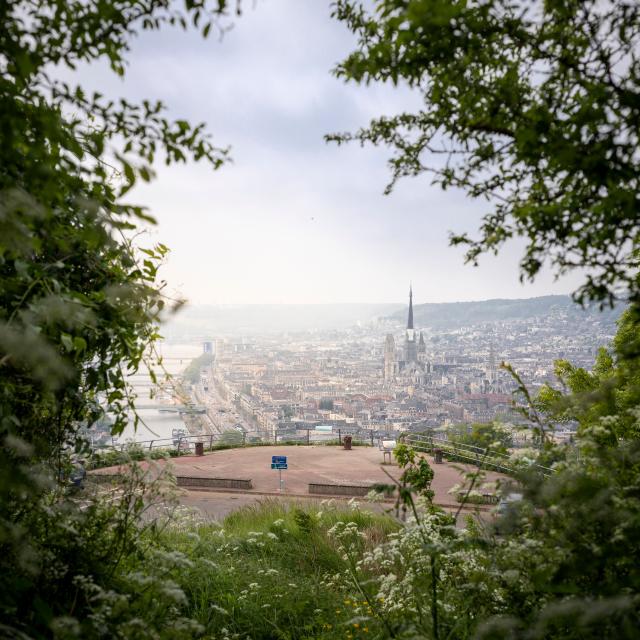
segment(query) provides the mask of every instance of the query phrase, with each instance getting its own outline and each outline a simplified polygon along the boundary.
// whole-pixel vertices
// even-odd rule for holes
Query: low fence
[[[500,500],[500,496],[494,493],[484,492],[485,493],[477,492],[473,494],[468,494],[464,491],[461,491],[456,494],[456,502],[468,504],[480,504],[497,505]]]
[[[333,433],[316,432],[313,428],[291,431],[280,431],[273,433],[262,431],[228,431],[221,434],[183,435],[167,438],[159,438],[142,441],[115,442],[111,444],[94,445],[93,452],[121,451],[131,453],[138,450],[142,456],[154,451],[167,453],[171,455],[180,455],[196,451],[196,444],[202,444],[204,450],[211,450],[249,446],[274,445],[342,445],[346,436],[351,437],[353,446],[377,446],[380,436],[377,432],[366,430],[348,430],[337,428]]]

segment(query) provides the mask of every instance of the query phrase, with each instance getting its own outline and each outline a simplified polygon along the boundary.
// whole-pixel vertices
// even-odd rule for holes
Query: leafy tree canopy
[[[50,637],[57,615],[87,615],[88,599],[79,596],[78,579],[117,589],[117,564],[134,548],[132,526],[146,499],[131,489],[122,491],[122,527],[110,511],[82,507],[64,497],[65,456],[80,445],[79,427],[103,416],[107,403],[115,415],[114,433],[122,432],[133,400],[126,378],[141,366],[157,333],[158,318],[165,307],[173,305],[156,276],[167,249],[162,245],[143,249],[134,240],[141,223],[154,222],[146,210],[126,199],[136,182],[152,180],[154,160],[170,164],[191,159],[207,162],[214,170],[226,162],[227,150],[214,146],[203,125],[167,118],[163,103],[147,99],[139,104],[86,91],[80,86],[60,81],[61,71],[104,60],[117,75],[124,75],[130,42],[138,32],[167,26],[194,27],[204,35],[222,29],[227,0],[32,0],[14,0],[0,5],[0,635],[12,637]],[[113,633],[105,626],[101,634],[132,638],[131,633]],[[148,636],[161,637],[151,628]]]
[[[208,353],[204,353],[193,359],[183,373],[183,378],[193,384],[200,382],[201,373],[201,369],[210,365],[214,360],[213,354]]]
[[[289,405],[284,405],[282,408],[282,414],[285,419],[289,419],[295,415],[295,412],[293,408]]]
[[[319,409],[322,410],[326,410],[333,411],[334,407],[334,403],[332,399],[328,398],[322,398],[319,403]]]
[[[115,431],[122,431],[131,399],[125,383],[125,374],[139,368],[147,347],[157,335],[156,321],[168,301],[156,273],[167,251],[163,245],[137,250],[131,240],[138,223],[154,221],[143,207],[130,203],[125,197],[138,180],[149,181],[153,176],[151,165],[158,158],[169,164],[194,158],[217,168],[226,160],[227,151],[213,145],[203,125],[167,119],[162,102],[146,100],[139,105],[94,93],[58,80],[59,69],[106,60],[117,75],[124,75],[130,42],[138,32],[172,25],[197,27],[205,37],[213,27],[220,28],[227,1],[185,0],[183,5],[165,0],[120,0],[106,3],[99,0],[22,0],[1,4],[0,158],[0,435],[11,433],[29,440],[38,455],[47,455],[73,440],[77,425],[101,415],[100,400],[105,398],[116,414]]]
[[[350,140],[387,146],[392,150],[389,192],[398,178],[428,173],[441,188],[460,187],[470,196],[488,201],[492,209],[483,217],[478,238],[453,234],[450,242],[467,246],[466,260],[474,264],[484,252],[496,253],[505,242],[518,236],[528,243],[520,264],[521,279],[533,279],[546,261],[560,274],[578,268],[585,269],[585,280],[574,295],[579,302],[613,303],[617,297],[640,299],[638,268],[640,204],[638,181],[640,159],[638,155],[640,112],[640,4],[631,1],[563,0],[525,2],[518,0],[377,0],[371,13],[354,0],[337,0],[333,14],[358,36],[357,48],[335,69],[338,76],[359,83],[389,82],[407,85],[422,94],[423,106],[418,110],[377,118],[358,132],[329,135],[328,139],[342,143]]]

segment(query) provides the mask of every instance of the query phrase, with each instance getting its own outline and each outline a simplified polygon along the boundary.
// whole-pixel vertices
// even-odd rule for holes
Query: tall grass
[[[392,518],[357,509],[336,509],[325,503],[285,505],[275,500],[266,500],[256,505],[244,507],[228,516],[221,525],[202,523],[172,528],[163,535],[162,543],[169,550],[181,552],[191,562],[171,576],[187,594],[187,615],[202,623],[207,638],[247,638],[338,638],[375,637],[378,631],[375,620],[364,624],[354,621],[354,604],[342,594],[324,584],[325,576],[344,570],[345,563],[328,532],[337,522],[355,522],[362,533],[361,540],[362,548],[373,548],[398,527]]]

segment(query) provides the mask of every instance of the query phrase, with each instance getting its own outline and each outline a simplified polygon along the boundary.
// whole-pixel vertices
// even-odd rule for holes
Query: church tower
[[[495,349],[493,339],[490,344],[489,359],[487,370],[487,377],[488,381],[492,384],[496,382],[497,378],[497,371]]]
[[[416,339],[416,335],[414,327],[413,316],[412,293],[412,288],[410,285],[409,300],[409,307],[407,327],[405,337],[404,354],[405,366],[410,363],[418,363],[418,355]]]
[[[395,341],[392,334],[387,334],[385,342],[384,353],[384,379],[387,381],[393,380],[397,372],[396,351]]]
[[[418,357],[420,360],[424,360],[424,359],[426,355],[426,346],[424,338],[422,331],[421,331],[419,335],[419,340],[417,349]]]

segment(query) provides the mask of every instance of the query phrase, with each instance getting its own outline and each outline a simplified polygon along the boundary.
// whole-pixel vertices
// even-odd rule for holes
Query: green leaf
[[[71,335],[65,333],[61,333],[60,338],[63,346],[67,352],[72,352],[74,349],[74,341]]]
[[[87,347],[87,343],[85,339],[79,336],[77,336],[73,338],[73,345],[74,349],[77,353],[81,353],[85,351]]]

